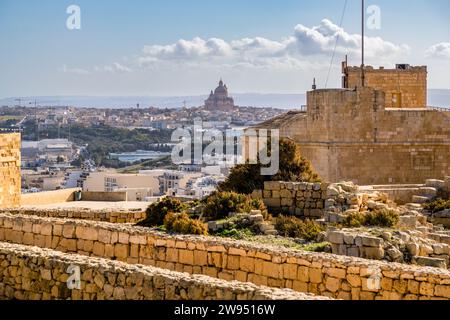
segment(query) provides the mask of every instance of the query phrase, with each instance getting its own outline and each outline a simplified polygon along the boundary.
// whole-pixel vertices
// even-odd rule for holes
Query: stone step
[[[412,199],[413,203],[419,204],[423,204],[429,201],[430,199],[429,197],[419,196],[413,196]]]

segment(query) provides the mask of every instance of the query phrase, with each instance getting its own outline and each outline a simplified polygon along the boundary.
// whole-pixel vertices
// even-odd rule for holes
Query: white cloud
[[[278,41],[268,39],[261,37],[239,39],[228,42],[222,39],[212,38],[207,40],[197,37],[191,40],[182,39],[173,44],[163,45],[148,45],[144,47],[142,54],[138,59],[138,64],[146,66],[163,62],[175,62],[213,64],[240,65],[244,64],[262,67],[280,66],[285,61],[287,66],[303,66],[311,60],[311,56],[322,58],[325,66],[334,49],[337,38],[338,42],[336,49],[337,53],[341,55],[347,54],[358,58],[361,46],[361,36],[357,34],[350,34],[329,20],[324,18],[318,26],[308,27],[300,24],[296,26],[292,35]],[[404,44],[398,45],[378,37],[366,37],[366,55],[368,60],[376,58],[380,62],[390,61],[409,53],[410,47]]]
[[[107,65],[102,67],[97,67],[99,66],[94,67],[94,71],[99,72],[119,73],[124,73],[133,71],[132,70],[132,69],[128,67],[117,62],[115,62],[111,65]]]
[[[63,67],[61,69],[62,72],[67,73],[71,73],[79,75],[87,75],[91,73],[87,70],[79,68],[68,68],[67,65],[63,65]]]
[[[425,54],[427,58],[449,59],[450,59],[450,42],[442,42],[437,44],[436,44],[427,49]]]

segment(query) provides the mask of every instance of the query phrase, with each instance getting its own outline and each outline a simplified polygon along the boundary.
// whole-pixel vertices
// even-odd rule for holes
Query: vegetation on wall
[[[360,212],[347,215],[344,219],[343,224],[345,227],[356,228],[363,226],[372,227],[381,227],[390,228],[395,227],[398,223],[400,218],[399,213],[394,210],[383,209],[379,210],[370,211],[365,213]]]
[[[208,233],[207,227],[204,223],[197,219],[190,218],[188,214],[184,213],[174,213],[170,212],[165,216],[164,221],[164,225],[167,231],[177,233],[183,234],[202,235],[207,235]]]
[[[204,202],[203,215],[206,219],[213,220],[220,220],[228,217],[229,213],[248,213],[252,210],[260,210],[264,217],[267,218],[268,214],[267,209],[262,200],[256,199],[252,199],[250,196],[233,192],[215,192],[203,201]]]
[[[308,219],[304,220],[291,216],[286,216],[282,215],[277,217],[275,221],[275,228],[281,236],[293,238],[300,238],[308,241],[312,241],[316,240],[318,236],[323,230],[323,228],[319,224],[312,220]]]
[[[424,205],[425,210],[430,211],[428,212],[435,213],[440,212],[446,210],[450,210],[450,199],[447,200],[440,198],[433,201],[429,202]]]
[[[149,227],[155,227],[160,226],[164,224],[164,219],[168,213],[180,213],[187,209],[186,205],[182,204],[179,200],[170,198],[163,198],[163,199],[150,205],[146,211],[146,219],[145,219],[137,224],[138,226]]]

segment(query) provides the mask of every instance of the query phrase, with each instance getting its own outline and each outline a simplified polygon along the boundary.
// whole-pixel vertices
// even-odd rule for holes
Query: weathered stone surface
[[[415,257],[415,261],[418,265],[425,266],[440,268],[446,269],[446,262],[444,259],[425,257]]]

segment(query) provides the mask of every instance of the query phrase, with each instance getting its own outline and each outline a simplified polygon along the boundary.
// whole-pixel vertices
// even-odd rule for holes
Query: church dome
[[[222,80],[220,80],[219,85],[216,89],[215,88],[214,94],[220,96],[228,96],[228,91],[226,86],[224,86],[224,84]]]

